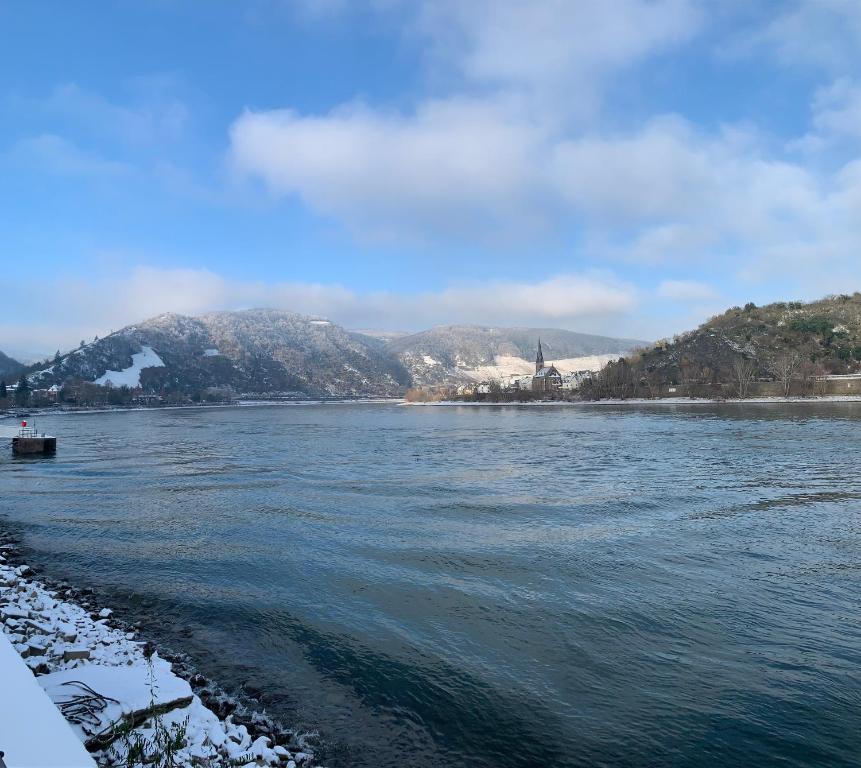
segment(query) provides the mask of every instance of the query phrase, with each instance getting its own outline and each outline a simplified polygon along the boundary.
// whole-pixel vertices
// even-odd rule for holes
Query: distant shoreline
[[[861,395],[828,395],[805,397],[766,397],[741,399],[735,398],[720,399],[708,398],[643,398],[584,400],[543,400],[531,401],[485,402],[444,400],[432,402],[413,402],[398,398],[277,400],[239,400],[229,403],[117,407],[24,409],[28,418],[93,414],[178,410],[242,408],[279,406],[364,405],[382,404],[425,407],[591,407],[622,406],[626,407],[684,405],[759,405],[776,404],[809,405],[828,403],[861,403]],[[0,422],[17,419],[14,412],[0,413]]]
[[[117,413],[171,410],[216,409],[244,407],[282,406],[337,405],[364,404],[400,404],[404,402],[402,398],[357,398],[353,399],[318,399],[296,400],[238,400],[228,403],[200,403],[177,405],[135,406],[44,408],[24,408],[16,409],[17,412],[27,412],[27,418],[36,417],[101,413]],[[16,418],[15,412],[0,413],[0,421]]]
[[[458,406],[475,407],[532,407],[565,406],[588,407],[613,406],[674,405],[737,405],[760,404],[793,404],[797,405],[830,403],[861,402],[861,395],[827,395],[811,397],[773,397],[717,399],[711,398],[657,398],[653,399],[641,398],[589,400],[551,400],[494,402],[458,401],[449,400],[432,402],[403,402],[409,406],[433,406],[454,407]]]

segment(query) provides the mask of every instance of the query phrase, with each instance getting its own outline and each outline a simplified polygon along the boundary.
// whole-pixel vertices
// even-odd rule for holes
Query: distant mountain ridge
[[[412,385],[450,383],[486,375],[493,377],[503,370],[500,359],[517,371],[531,369],[539,336],[548,362],[565,358],[601,362],[592,355],[618,357],[640,342],[551,329],[444,326],[414,334],[349,331],[325,319],[272,309],[211,312],[197,317],[169,313],[127,327],[61,356],[46,367],[31,367],[33,388],[44,388],[73,379],[104,385],[142,387],[144,391],[198,393],[210,388],[228,388],[238,394],[296,394],[319,397],[399,396]]]
[[[2,352],[0,352],[0,379],[5,379],[14,377],[20,374],[26,367],[21,363]]]

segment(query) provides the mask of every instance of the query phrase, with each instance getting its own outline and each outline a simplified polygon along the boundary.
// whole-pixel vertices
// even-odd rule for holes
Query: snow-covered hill
[[[52,365],[33,374],[33,387],[45,387],[74,379],[116,386],[140,386],[149,391],[176,390],[192,394],[213,387],[229,387],[238,393],[299,393],[312,396],[392,396],[401,393],[410,382],[406,370],[382,347],[383,343],[348,331],[328,321],[277,310],[257,309],[238,312],[218,312],[198,317],[167,314],[127,327],[63,356]]]
[[[494,379],[503,380],[509,376],[533,372],[538,340],[541,339],[545,362],[554,364],[563,373],[578,370],[598,370],[610,360],[618,358],[645,342],[577,333],[565,330],[542,328],[509,328],[470,326],[441,326],[430,330],[393,339],[388,343],[388,347],[408,370],[415,384],[454,383]]]

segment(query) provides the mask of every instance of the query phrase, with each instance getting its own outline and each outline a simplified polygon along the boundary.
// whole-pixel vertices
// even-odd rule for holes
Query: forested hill
[[[695,330],[637,351],[625,359],[625,363],[650,380],[664,384],[682,383],[693,380],[720,382],[731,382],[737,377],[739,364],[750,366],[753,376],[777,378],[795,373],[801,375],[843,374],[861,372],[861,292],[850,295],[830,296],[814,302],[779,302],[759,307],[751,303],[741,307],[733,307],[708,321]]]
[[[24,366],[20,363],[2,352],[0,352],[0,379],[10,381],[22,371],[24,370]]]

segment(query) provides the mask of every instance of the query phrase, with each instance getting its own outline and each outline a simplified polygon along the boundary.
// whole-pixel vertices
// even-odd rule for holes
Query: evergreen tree
[[[1,380],[0,383],[0,399],[4,399],[8,396],[7,387],[5,380]]]
[[[15,400],[18,405],[24,405],[29,401],[30,391],[30,385],[26,375],[22,375],[15,394]]]
[[[55,363],[59,362],[60,358],[60,353],[59,349],[58,349],[55,354],[54,359],[54,363]]]

